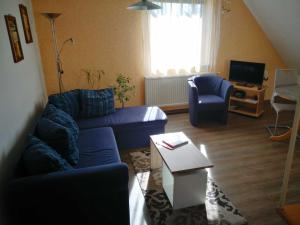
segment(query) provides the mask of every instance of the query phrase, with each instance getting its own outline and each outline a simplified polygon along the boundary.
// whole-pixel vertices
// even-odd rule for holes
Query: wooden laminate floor
[[[288,149],[288,142],[271,142],[265,125],[275,122],[275,116],[269,105],[266,105],[266,111],[262,117],[257,119],[231,113],[230,112],[228,124],[224,126],[216,122],[207,122],[196,129],[189,122],[187,113],[168,115],[168,123],[166,127],[166,132],[171,132],[182,131],[204,152],[214,165],[214,168],[209,169],[209,173],[230,199],[247,219],[250,225],[273,225],[286,224],[276,212],[282,182],[284,167]],[[143,197],[138,183],[136,179],[131,165],[129,165],[130,171],[130,193],[131,225],[151,225]],[[290,203],[300,203],[300,143],[298,142],[296,148],[287,201]],[[291,121],[293,114],[285,114],[278,120],[283,121]],[[122,153],[122,157],[128,157],[128,151]]]

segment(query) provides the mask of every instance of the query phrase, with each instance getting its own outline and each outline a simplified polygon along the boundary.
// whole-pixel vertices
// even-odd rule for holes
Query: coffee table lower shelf
[[[174,209],[178,209],[206,203],[205,202],[206,197],[207,177],[207,173],[205,169],[195,170],[197,171],[177,173],[172,174],[165,164],[163,162],[162,173],[162,182],[163,188],[173,208]]]

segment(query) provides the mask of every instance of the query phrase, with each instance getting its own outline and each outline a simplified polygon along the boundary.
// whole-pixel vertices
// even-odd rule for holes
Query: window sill
[[[174,78],[183,77],[187,77],[187,78],[192,76],[202,74],[200,73],[194,73],[192,74],[186,74],[170,75],[149,75],[144,77],[147,79],[153,79],[168,78]]]

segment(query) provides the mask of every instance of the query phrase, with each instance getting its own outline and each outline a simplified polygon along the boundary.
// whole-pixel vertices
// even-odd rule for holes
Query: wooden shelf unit
[[[264,112],[264,96],[266,87],[262,85],[261,89],[256,86],[252,87],[241,86],[236,84],[237,83],[233,83],[234,87],[234,89],[230,98],[229,111],[245,115],[254,117],[258,117],[262,115]],[[234,96],[233,94],[236,90],[240,90],[245,92],[245,97],[243,98],[239,98]]]

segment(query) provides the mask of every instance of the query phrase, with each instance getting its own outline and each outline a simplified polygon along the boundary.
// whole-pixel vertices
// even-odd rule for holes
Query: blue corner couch
[[[78,144],[79,148],[79,159],[77,164],[70,170],[30,176],[22,174],[22,163],[19,163],[17,175],[10,182],[8,190],[10,215],[14,224],[70,224],[101,225],[130,225],[129,208],[128,177],[128,166],[120,160],[119,149],[139,148],[149,146],[149,135],[164,133],[167,118],[164,112],[157,107],[149,107],[143,106],[118,109],[113,113],[104,116],[91,118],[79,118],[80,111],[80,89],[64,93],[60,96],[56,95],[49,96],[48,104],[52,104],[73,116],[77,123],[79,128]],[[55,101],[58,97],[65,101]]]

